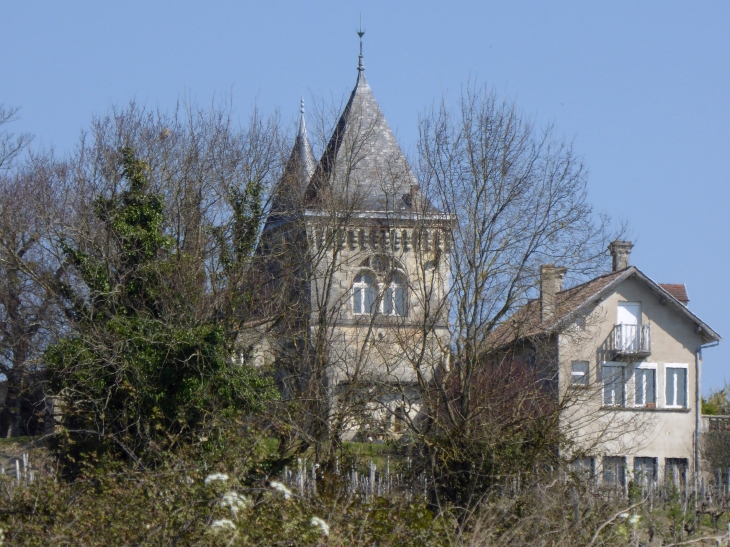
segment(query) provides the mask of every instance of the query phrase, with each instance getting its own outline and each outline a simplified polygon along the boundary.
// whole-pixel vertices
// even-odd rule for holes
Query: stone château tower
[[[307,136],[303,105],[296,140],[284,174],[273,194],[261,248],[268,258],[272,298],[283,319],[275,326],[278,375],[285,394],[318,402],[309,412],[348,437],[359,431],[371,436],[398,433],[405,420],[418,419],[422,393],[447,360],[449,341],[445,296],[449,286],[450,218],[433,207],[420,190],[419,185],[366,80],[361,51],[356,84],[319,162],[315,161]]]

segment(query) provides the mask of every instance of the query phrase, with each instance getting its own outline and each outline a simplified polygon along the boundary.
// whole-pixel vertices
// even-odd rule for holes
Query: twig
[[[617,518],[621,515],[642,504],[644,500],[636,503],[627,508],[620,510],[607,520],[602,523],[598,528],[589,542],[586,547],[592,547],[597,539],[600,533],[604,528],[610,524]]]
[[[719,536],[710,536],[697,538],[690,540],[669,545],[668,547],[676,547],[704,541],[715,540],[720,540],[727,539],[728,535],[724,534]]]

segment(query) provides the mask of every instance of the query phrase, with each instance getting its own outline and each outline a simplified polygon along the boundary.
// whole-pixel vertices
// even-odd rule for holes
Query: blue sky
[[[23,107],[14,129],[36,134],[35,146],[54,147],[60,155],[70,151],[93,115],[134,99],[151,108],[169,109],[185,94],[204,104],[216,97],[232,97],[237,112],[244,118],[255,104],[267,114],[279,110],[285,122],[294,124],[300,96],[343,98],[355,83],[358,47],[355,32],[362,12],[368,81],[405,150],[416,146],[418,114],[444,94],[454,100],[469,79],[489,84],[542,124],[553,122],[583,157],[590,172],[590,198],[596,209],[628,223],[635,243],[631,261],[657,282],[686,282],[693,311],[720,333],[730,337],[730,298],[728,294],[730,215],[727,209],[730,192],[730,2],[617,1],[607,2],[468,1],[354,2],[340,0],[300,2],[73,2],[46,1],[5,3],[0,24],[0,103]],[[730,340],[705,353],[704,391],[730,380]]]

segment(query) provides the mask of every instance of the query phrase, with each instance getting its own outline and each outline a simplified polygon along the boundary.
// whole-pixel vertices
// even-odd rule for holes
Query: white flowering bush
[[[330,529],[328,524],[322,519],[318,517],[314,516],[310,520],[311,525],[320,529],[323,535],[328,536]]]
[[[226,530],[236,530],[236,526],[231,520],[227,519],[220,519],[212,522],[210,526],[211,530],[215,532]]]
[[[204,482],[207,485],[214,482],[218,481],[225,482],[229,480],[229,475],[222,473],[214,473],[205,477]]]
[[[246,509],[252,506],[252,502],[244,496],[234,491],[230,491],[223,494],[220,504],[223,507],[228,507],[235,518],[238,517],[239,511]]]
[[[292,491],[280,482],[272,481],[270,483],[270,487],[283,495],[285,500],[289,500],[292,496]]]

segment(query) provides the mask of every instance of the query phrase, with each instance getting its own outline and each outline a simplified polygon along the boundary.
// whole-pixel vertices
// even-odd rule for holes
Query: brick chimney
[[[547,264],[540,267],[540,290],[541,320],[542,322],[554,320],[556,312],[556,294],[562,290],[562,283],[567,270],[565,267],[557,267],[552,264]]]
[[[633,244],[628,241],[616,240],[609,244],[609,250],[612,257],[612,270],[614,272],[625,269],[629,266],[629,259]]]

